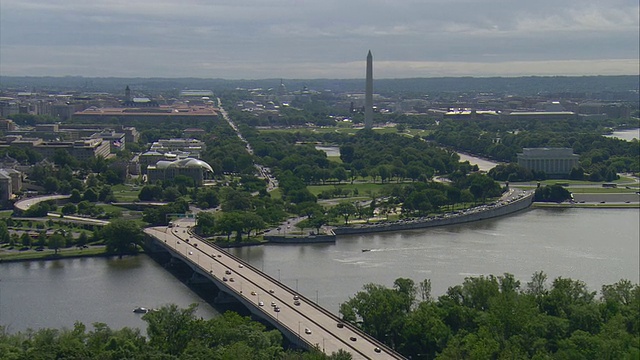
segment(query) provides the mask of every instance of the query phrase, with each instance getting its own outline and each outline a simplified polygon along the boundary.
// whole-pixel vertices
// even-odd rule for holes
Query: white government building
[[[574,167],[578,167],[579,161],[579,155],[573,154],[572,148],[523,148],[523,153],[517,154],[518,164],[530,170],[538,172],[542,171],[549,176],[554,177],[566,177]]]

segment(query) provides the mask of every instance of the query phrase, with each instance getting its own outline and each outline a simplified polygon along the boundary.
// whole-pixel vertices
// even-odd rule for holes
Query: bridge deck
[[[194,225],[194,219],[181,219],[174,222],[174,227],[154,227],[145,229],[145,232],[170,251],[215,280],[224,287],[223,291],[227,292],[249,306],[253,306],[252,310],[278,328],[285,328],[292,334],[297,334],[297,340],[303,347],[310,348],[316,346],[328,355],[341,349],[351,353],[354,359],[404,359],[403,357],[373,338],[348,324],[342,322],[338,317],[240,259],[230,255],[217,246],[209,244],[190,234],[189,227]],[[299,305],[294,304],[294,295],[299,295]],[[280,308],[279,312],[274,311],[273,302]],[[338,324],[345,325],[338,328]]]

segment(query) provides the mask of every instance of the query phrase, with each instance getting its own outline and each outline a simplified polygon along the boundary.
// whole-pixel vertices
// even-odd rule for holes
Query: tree
[[[65,240],[64,235],[60,234],[61,233],[56,232],[49,237],[48,241],[48,245],[49,249],[53,249],[54,250],[56,255],[58,254],[58,250],[65,245]]]
[[[556,184],[552,185],[549,185],[536,189],[534,196],[534,200],[540,202],[561,202],[567,200],[571,198],[571,193],[566,189],[560,185]]]
[[[89,240],[87,235],[86,232],[82,231],[79,236],[76,243],[76,246],[80,247],[84,247],[88,242]]]
[[[21,243],[23,247],[31,247],[31,244],[32,240],[30,235],[25,230],[20,237]]]
[[[331,177],[336,179],[338,182],[339,183],[347,179],[347,173],[344,167],[342,166],[337,166],[333,171]]]
[[[60,181],[54,177],[50,176],[45,179],[45,181],[43,186],[44,188],[46,193],[49,194],[57,192],[60,186]]]
[[[85,200],[92,203],[97,201],[98,199],[98,195],[94,189],[93,188],[89,188],[84,192],[83,196],[83,200]]]
[[[115,197],[112,190],[111,186],[106,185],[106,186],[101,187],[98,194],[98,201],[105,202],[111,202],[115,200]]]
[[[5,243],[9,241],[10,235],[8,230],[7,223],[4,221],[0,221],[0,244],[3,243]]]
[[[47,236],[46,231],[43,230],[38,233],[37,244],[38,247],[44,248],[44,247],[47,243]]]
[[[220,202],[219,203],[218,192],[214,189],[209,189],[205,188],[201,189],[197,192],[196,198],[197,206],[203,209],[214,208],[218,206]]]
[[[345,224],[346,225],[348,225],[348,219],[353,215],[356,213],[356,209],[354,205],[352,203],[346,202],[342,202],[337,205],[331,209],[331,212],[336,216],[340,216],[344,218]]]
[[[196,216],[196,225],[200,230],[203,235],[209,235],[214,233],[215,229],[215,215],[210,212],[199,212]]]
[[[250,212],[245,212],[242,217],[242,226],[247,235],[249,239],[251,231],[255,230],[259,230],[265,227],[265,224],[262,218],[258,215],[254,213]]]
[[[319,234],[322,227],[323,226],[327,224],[329,219],[328,219],[326,215],[322,214],[318,214],[313,217],[306,220],[308,225],[313,228],[316,229],[316,233]]]
[[[138,199],[142,201],[158,201],[162,199],[162,192],[163,190],[161,186],[155,185],[145,185],[140,191],[138,195]]]
[[[141,230],[136,223],[120,219],[116,219],[102,229],[102,234],[106,247],[107,252],[116,253],[121,257],[125,254],[137,252],[137,246],[142,244],[143,234]]]
[[[197,308],[197,304],[191,304],[187,309],[179,309],[174,303],[151,312],[146,313],[142,318],[147,324],[147,333],[149,337],[149,343],[153,346],[168,354],[176,356],[180,354],[187,346],[193,336],[193,330],[195,319],[195,312]]]
[[[9,247],[10,249],[14,248],[19,241],[20,240],[19,235],[16,234],[18,233],[13,233],[10,235],[9,242]]]
[[[71,192],[69,200],[71,203],[75,204],[79,203],[82,199],[82,196],[79,190],[74,188]]]
[[[250,194],[244,192],[229,188],[225,188],[222,194],[223,198],[221,206],[222,210],[226,212],[236,211],[240,211],[249,210],[251,207],[251,199]]]
[[[340,310],[344,320],[350,322],[359,327],[365,332],[386,343],[391,346],[400,342],[401,331],[400,330],[407,314],[406,304],[407,300],[404,294],[399,291],[387,288],[383,286],[374,284],[366,284],[360,292],[341,305]]]
[[[227,236],[228,241],[232,232],[241,232],[243,223],[242,222],[241,213],[237,212],[231,212],[227,213],[223,213],[217,221],[216,223],[216,227],[219,231]]]
[[[61,212],[64,215],[70,215],[76,213],[77,209],[76,205],[75,205],[72,203],[67,203],[62,207]]]

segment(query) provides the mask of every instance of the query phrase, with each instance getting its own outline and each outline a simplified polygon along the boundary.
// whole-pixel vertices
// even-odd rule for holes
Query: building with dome
[[[193,179],[196,186],[200,186],[203,185],[204,181],[213,177],[213,169],[209,164],[201,160],[193,158],[183,158],[172,161],[168,160],[160,160],[155,163],[155,165],[147,165],[147,180],[150,184],[159,181],[173,180],[177,176],[182,175]]]

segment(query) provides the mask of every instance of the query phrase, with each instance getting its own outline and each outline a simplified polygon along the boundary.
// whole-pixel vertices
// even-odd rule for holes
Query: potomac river
[[[560,209],[534,209],[495,219],[474,223],[393,233],[384,233],[338,237],[335,244],[310,244],[272,245],[231,249],[233,253],[273,276],[336,314],[339,306],[368,282],[391,286],[395,278],[406,277],[418,282],[428,277],[432,281],[433,295],[442,295],[451,286],[461,284],[465,277],[491,274],[500,275],[506,272],[514,274],[524,285],[535,271],[545,271],[551,280],[559,276],[582,280],[595,292],[604,284],[611,284],[623,278],[636,283],[640,281],[639,269],[640,209],[595,209],[564,208]],[[145,328],[145,323],[132,310],[136,306],[157,307],[171,302],[183,307],[195,302],[200,304],[198,315],[207,318],[215,315],[216,311],[197,294],[147,255],[124,258],[85,258],[40,262],[0,263],[0,323],[13,332],[28,328],[51,327],[72,327],[75,320],[86,323],[103,322],[115,328],[126,326]]]

